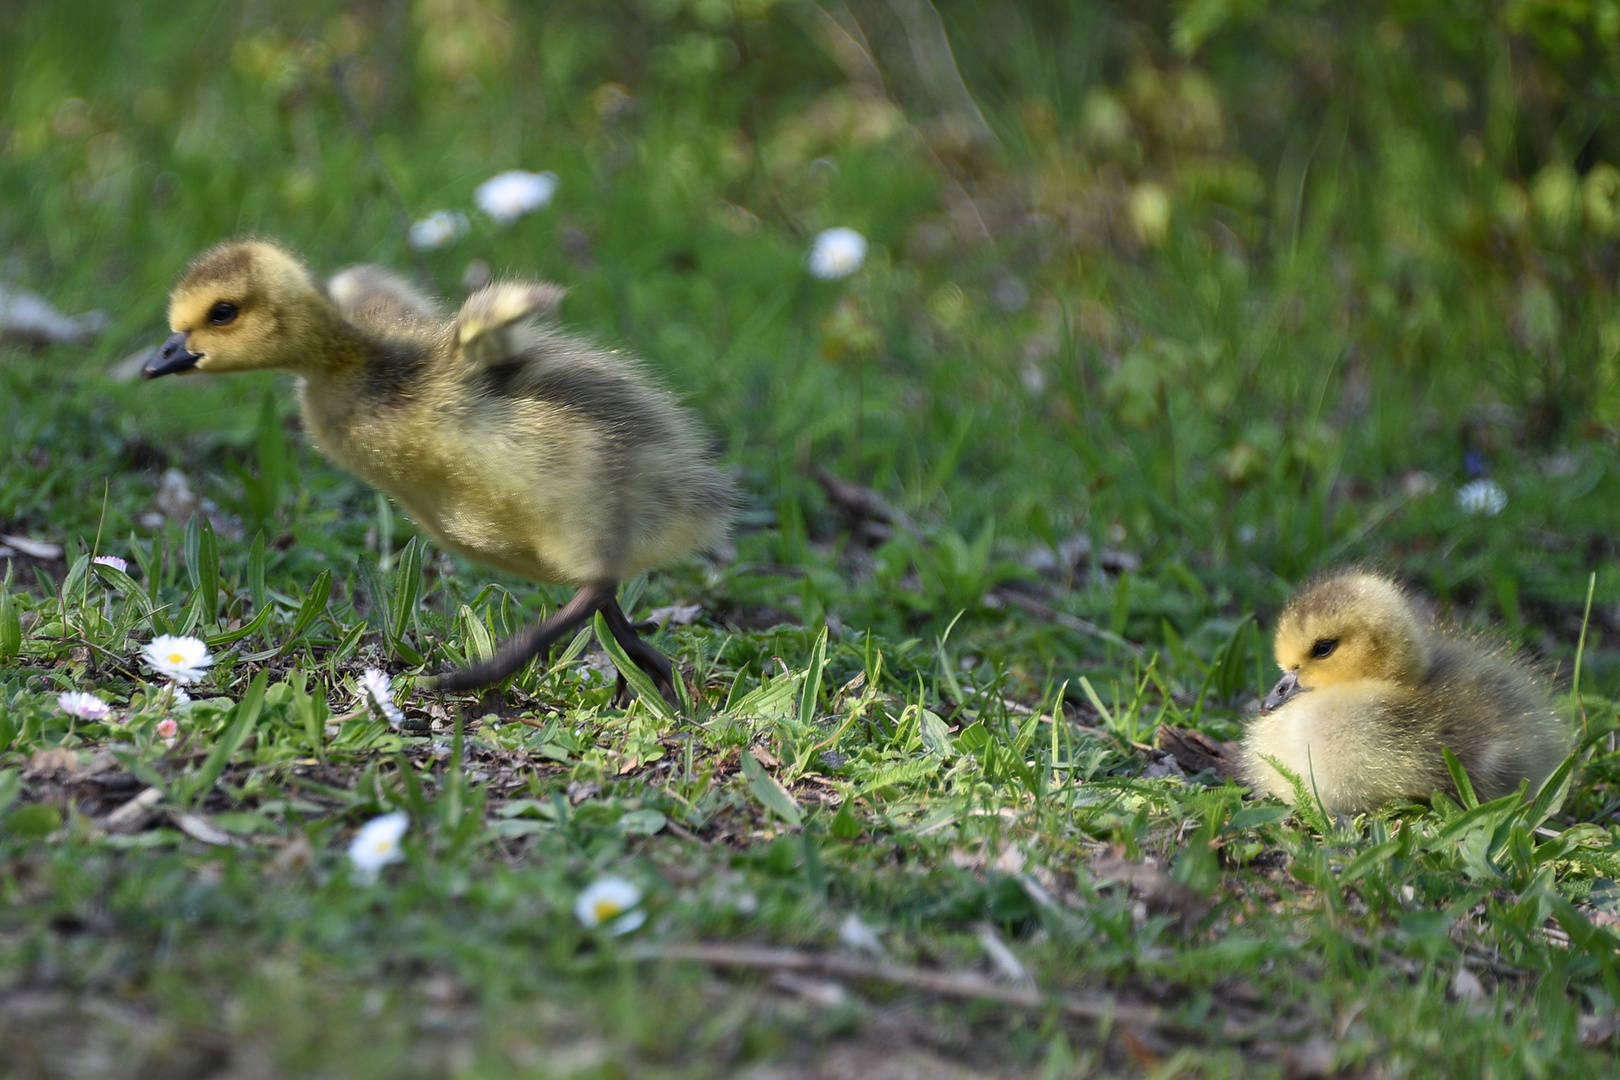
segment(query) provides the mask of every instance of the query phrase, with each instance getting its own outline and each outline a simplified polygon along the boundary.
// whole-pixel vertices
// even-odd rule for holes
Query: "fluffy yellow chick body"
[[[1330,575],[1301,588],[1279,618],[1274,649],[1284,676],[1267,698],[1243,739],[1242,770],[1255,790],[1294,802],[1294,788],[1267,758],[1298,775],[1329,810],[1339,813],[1366,812],[1396,800],[1427,800],[1437,791],[1456,794],[1442,751],[1448,748],[1463,765],[1482,801],[1510,793],[1526,778],[1534,790],[1562,761],[1571,747],[1569,726],[1557,716],[1532,671],[1502,650],[1425,626],[1398,585],[1377,575],[1354,572]]]
[[[579,586],[570,626],[603,609],[622,644],[667,685],[668,662],[633,636],[612,595],[618,581],[720,540],[729,524],[732,490],[712,464],[694,424],[668,393],[646,382],[633,362],[538,323],[562,298],[556,285],[519,283],[494,284],[471,297],[452,322],[441,317],[433,301],[378,267],[351,267],[323,288],[295,258],[270,244],[226,244],[197,258],[176,286],[168,311],[174,335],[145,370],[150,377],[188,368],[210,372],[279,368],[298,375],[303,423],[326,456],[394,497],[426,533],[448,550],[530,579]],[[566,629],[543,625],[503,646],[495,660],[445,680],[455,688],[504,678]]]

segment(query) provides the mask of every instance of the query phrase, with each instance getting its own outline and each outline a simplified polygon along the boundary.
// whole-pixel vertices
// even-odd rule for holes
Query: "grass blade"
[[[195,519],[198,523],[198,578],[197,587],[200,599],[200,610],[203,624],[211,624],[215,622],[219,608],[219,551],[217,537],[213,528],[206,516],[199,514]]]
[[[1479,805],[1475,791],[1464,767],[1449,748],[1442,747],[1442,751],[1445,763],[1458,793],[1460,801],[1464,809],[1471,810]]]
[[[283,652],[301,637],[319,616],[325,612],[330,593],[332,576],[330,570],[323,570],[312,584],[295,618],[293,626],[282,647]]]
[[[392,591],[380,572],[375,562],[367,558],[360,558],[357,563],[357,568],[369,598],[370,609],[369,618],[384,635],[388,635],[391,625]]]
[[[187,806],[193,805],[210,791],[231,758],[240,748],[256,724],[261,711],[269,673],[261,670],[251,682],[241,702],[235,707],[231,721],[208,755],[200,769],[186,782],[184,796],[180,801]]]
[[[14,562],[8,566],[4,580],[0,584],[0,657],[10,657],[19,654],[22,637],[20,619],[12,595],[11,587],[14,571]]]
[[[247,582],[251,599],[256,612],[267,607],[267,591],[265,581],[265,541],[263,531],[256,532],[249,554],[247,570]]]

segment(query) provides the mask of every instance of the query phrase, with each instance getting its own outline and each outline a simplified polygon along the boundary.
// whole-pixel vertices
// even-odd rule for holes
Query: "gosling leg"
[[[604,619],[612,636],[635,663],[650,675],[661,694],[673,705],[678,702],[673,680],[674,675],[671,663],[663,654],[637,635],[614,597],[602,609]]]
[[[615,598],[617,582],[602,582],[579,587],[569,601],[550,616],[534,626],[515,634],[500,645],[491,659],[437,677],[436,689],[452,692],[466,691],[498,682],[518,671],[534,657],[547,654],[556,641],[593,617],[596,612],[609,607],[619,610]]]

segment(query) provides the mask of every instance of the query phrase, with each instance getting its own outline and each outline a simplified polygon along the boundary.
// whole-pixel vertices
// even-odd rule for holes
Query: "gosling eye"
[[[1313,659],[1323,659],[1331,655],[1337,647],[1338,641],[1334,639],[1323,639],[1317,641],[1312,645],[1310,654]]]
[[[208,313],[208,319],[211,324],[218,326],[227,325],[234,321],[238,314],[239,309],[234,303],[221,301],[212,306]]]

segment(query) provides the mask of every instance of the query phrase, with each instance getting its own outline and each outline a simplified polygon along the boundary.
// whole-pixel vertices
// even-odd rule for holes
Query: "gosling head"
[[[307,332],[337,315],[318,282],[297,258],[270,244],[252,241],[223,244],[202,254],[191,263],[171,293],[168,316],[173,333],[141,370],[146,379],[187,371],[224,372],[277,368],[296,370],[309,363]]]
[[[1353,681],[1372,680],[1410,684],[1420,681],[1428,670],[1429,656],[1422,625],[1399,586],[1384,578],[1361,571],[1326,576],[1302,588],[1291,600],[1278,620],[1273,652],[1285,675],[1263,700],[1261,711],[1267,714],[1300,693]]]

